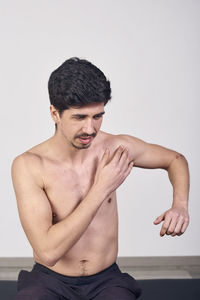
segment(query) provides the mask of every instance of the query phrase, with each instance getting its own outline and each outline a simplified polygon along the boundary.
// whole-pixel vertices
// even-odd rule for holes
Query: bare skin
[[[174,186],[174,200],[172,208],[157,218],[154,224],[158,224],[164,221],[161,231],[161,236],[166,234],[174,236],[182,234],[187,228],[189,219],[187,207],[188,185],[187,167],[183,157],[175,151],[156,145],[151,145],[133,137],[122,135],[112,135],[99,130],[102,120],[96,115],[102,113],[103,104],[97,104],[80,109],[67,110],[61,119],[56,110],[51,106],[52,117],[58,126],[57,132],[53,137],[23,153],[14,160],[12,168],[12,174],[21,223],[32,247],[35,261],[42,264],[59,273],[71,276],[84,276],[94,274],[106,268],[116,261],[118,250],[118,219],[116,191],[130,173],[134,164],[139,167],[154,168],[160,167],[168,171],[170,180]],[[81,142],[77,137],[85,134],[95,137],[89,143]],[[80,122],[71,118],[74,112],[78,112],[87,116]],[[177,180],[178,176],[174,176],[178,172],[185,175],[181,180]]]

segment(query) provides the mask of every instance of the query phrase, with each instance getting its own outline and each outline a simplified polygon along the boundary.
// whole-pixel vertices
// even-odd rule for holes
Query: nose
[[[93,120],[88,119],[88,120],[85,121],[83,128],[83,132],[86,134],[90,135],[94,133],[95,132],[94,123],[93,125]]]

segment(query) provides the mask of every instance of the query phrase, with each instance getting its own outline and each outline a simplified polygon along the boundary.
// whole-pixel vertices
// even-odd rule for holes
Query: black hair
[[[106,79],[104,73],[90,62],[84,59],[80,59],[76,57],[72,57],[66,61],[54,71],[51,74],[48,82],[48,86],[50,102],[58,111],[61,117],[64,110],[71,108],[69,107],[77,108],[92,103],[97,103],[104,102],[104,106],[111,98],[111,94],[110,81]]]

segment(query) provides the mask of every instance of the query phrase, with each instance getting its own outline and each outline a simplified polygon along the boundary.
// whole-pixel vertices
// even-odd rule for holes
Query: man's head
[[[82,149],[88,148],[90,143],[88,145],[86,142],[78,140],[79,137],[84,137],[88,136],[95,137],[100,127],[102,120],[102,112],[104,111],[104,107],[111,98],[111,92],[110,83],[99,69],[87,60],[81,59],[75,57],[67,60],[51,74],[48,84],[49,94],[51,106],[51,113],[56,125],[65,137],[75,148]],[[80,117],[81,114],[85,116]]]
[[[71,107],[77,108],[82,107],[89,104],[95,103],[99,103],[104,102],[104,106],[111,98],[111,93],[110,82],[106,78],[103,72],[87,60],[76,58],[78,57],[74,57],[67,60],[60,66],[56,70],[52,72],[49,79],[48,86],[50,101],[51,105],[55,107],[61,116],[64,110],[68,109]]]

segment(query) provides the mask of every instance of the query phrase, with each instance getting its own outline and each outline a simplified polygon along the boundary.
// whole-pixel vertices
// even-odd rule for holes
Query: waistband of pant
[[[70,276],[59,273],[54,271],[43,265],[39,263],[35,262],[32,271],[34,271],[46,273],[60,280],[70,282],[72,283],[77,281],[91,281],[96,280],[100,277],[102,276],[109,275],[109,273],[116,272],[121,272],[116,262],[115,262],[111,265],[105,269],[97,273],[91,275],[83,276]]]

